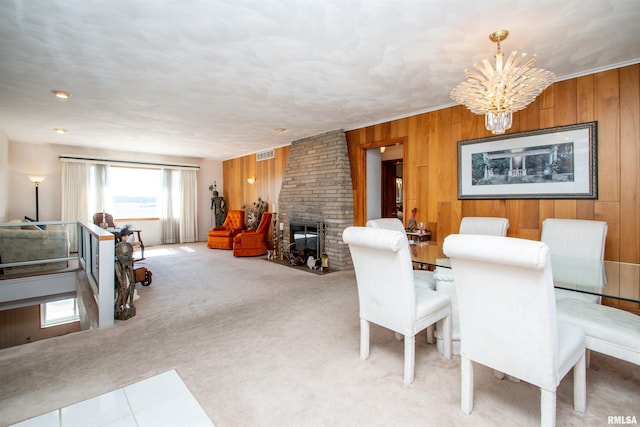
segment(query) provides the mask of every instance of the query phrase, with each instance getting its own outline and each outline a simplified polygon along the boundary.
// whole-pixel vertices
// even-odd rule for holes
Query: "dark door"
[[[398,161],[382,161],[382,170],[381,177],[382,181],[381,190],[382,194],[381,195],[381,213],[383,218],[389,218],[396,217],[397,208],[396,199],[396,188],[397,166]]]

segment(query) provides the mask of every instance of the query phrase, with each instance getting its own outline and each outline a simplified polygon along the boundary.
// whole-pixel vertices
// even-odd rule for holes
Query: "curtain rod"
[[[135,165],[151,167],[164,167],[188,169],[192,169],[199,170],[201,166],[192,164],[164,163],[133,161],[118,160],[97,158],[69,155],[60,155],[59,157],[60,161],[94,163],[108,164],[129,165]]]

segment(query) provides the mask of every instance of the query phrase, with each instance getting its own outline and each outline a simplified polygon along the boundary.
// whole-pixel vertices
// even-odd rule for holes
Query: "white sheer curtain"
[[[61,205],[61,219],[64,221],[80,221],[91,222],[91,214],[89,207],[90,165],[86,163],[62,162],[61,185],[62,200]],[[69,227],[70,251],[77,252],[77,231],[76,227]]]
[[[90,192],[89,209],[92,215],[95,213],[101,212],[112,213],[113,203],[112,203],[111,180],[111,166],[104,164],[93,164],[91,167],[91,178],[89,186]]]
[[[174,188],[176,188],[179,175],[170,169],[163,169],[162,174],[162,189],[161,216],[160,220],[161,224],[161,240],[163,244],[178,243],[180,235],[180,220],[177,208],[177,203],[179,200],[175,193]]]
[[[187,243],[197,241],[197,178],[196,171],[192,170],[177,170],[163,169],[163,185],[161,223],[161,241],[166,244],[173,243]]]
[[[179,236],[180,243],[188,243],[197,241],[198,232],[197,225],[197,178],[196,171],[192,170],[180,170],[180,178],[179,182],[180,194],[180,231]]]

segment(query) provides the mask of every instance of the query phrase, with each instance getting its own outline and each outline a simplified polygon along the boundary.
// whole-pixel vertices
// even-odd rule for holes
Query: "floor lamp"
[[[39,220],[39,184],[46,178],[43,176],[28,176],[29,180],[35,184],[35,208],[36,214],[35,219],[37,223]]]

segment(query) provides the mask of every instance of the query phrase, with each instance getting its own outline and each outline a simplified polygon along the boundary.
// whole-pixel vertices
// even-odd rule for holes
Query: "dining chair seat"
[[[587,301],[571,298],[565,299],[558,299],[556,303],[558,320],[574,324],[583,328],[586,336],[586,348],[590,350],[605,354],[640,366],[640,316],[612,307],[592,303]]]

